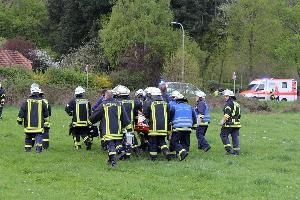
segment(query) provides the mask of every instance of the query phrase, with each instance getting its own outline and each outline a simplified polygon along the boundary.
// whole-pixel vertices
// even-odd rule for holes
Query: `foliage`
[[[129,48],[135,45],[142,44],[164,59],[166,56],[171,54],[177,42],[176,34],[172,30],[170,23],[172,20],[172,13],[169,7],[169,1],[161,0],[151,0],[147,1],[141,0],[124,0],[122,1],[118,1],[112,10],[112,14],[108,23],[104,25],[103,29],[99,32],[105,54],[108,58],[113,67],[117,66],[119,60],[115,59],[126,52]]]
[[[51,24],[50,37],[50,41],[51,45],[54,49],[60,53],[65,54],[70,52],[73,48],[77,48],[91,39],[96,37],[101,25],[100,21],[102,16],[111,12],[111,8],[115,1],[107,0],[48,0],[47,3],[47,8]]]
[[[189,34],[192,37],[203,47],[209,43],[204,36],[208,32],[209,32],[211,28],[210,24],[213,20],[219,13],[221,11],[217,8],[224,3],[228,1],[224,0],[216,0],[212,1],[208,0],[197,1],[185,0],[171,0],[171,6],[174,13],[175,21],[182,23]],[[209,48],[204,50],[210,50]]]
[[[122,75],[116,79],[119,81],[123,80],[123,83],[129,84],[135,88],[143,86],[156,85],[161,77],[162,73],[162,66],[163,60],[161,56],[153,51],[151,48],[149,48],[143,44],[135,44],[127,49],[124,54],[121,55],[119,59],[119,69],[123,70],[124,74],[123,75],[118,72],[116,74]]]
[[[100,45],[100,42],[96,37],[88,42],[84,45],[80,47],[75,51],[67,55],[63,56],[60,66],[64,68],[75,68],[79,69],[83,67],[84,66],[88,65],[90,70],[97,72],[109,71],[108,70],[108,65],[109,65],[107,60],[104,56],[103,50]]]
[[[185,41],[184,64],[184,82],[187,82],[198,85],[201,83],[201,73],[202,67],[205,57],[205,52],[201,51],[201,50],[197,43],[192,40],[194,39],[188,38]],[[182,81],[182,76],[183,56],[183,52],[182,47],[179,47],[175,53],[170,59],[165,62],[164,69],[164,75],[167,80],[172,81]]]
[[[27,40],[34,43],[37,47],[44,47],[48,45],[47,38],[47,28],[48,20],[46,8],[45,4],[45,0],[15,0],[7,2],[0,0],[0,36],[8,39],[13,38],[20,36],[24,37]]]
[[[273,41],[280,41],[285,32],[282,24],[277,14],[277,9],[282,5],[269,0],[243,0],[232,4],[224,9],[226,16],[228,19],[228,42],[232,43],[232,56],[235,60],[235,64],[238,65],[245,64],[247,67],[244,75],[248,76],[251,78],[261,75],[273,73],[269,69],[276,66],[279,63],[273,58],[274,50],[278,46],[278,42]]]
[[[129,161],[119,161],[118,168],[112,169],[106,164],[107,158],[107,152],[99,152],[100,140],[94,137],[92,150],[88,152],[84,149],[74,150],[72,137],[68,135],[68,130],[70,118],[64,111],[63,106],[54,106],[51,120],[50,141],[50,149],[38,155],[34,152],[24,153],[24,139],[23,128],[16,125],[17,107],[5,107],[1,127],[0,140],[5,141],[0,149],[1,157],[0,167],[1,187],[0,199],[22,199],[26,198],[31,199],[37,198],[44,199],[102,199],[218,199],[224,199],[224,195],[229,199],[295,199],[299,198],[299,144],[298,136],[299,122],[299,115],[294,113],[274,114],[259,113],[243,114],[242,119],[243,126],[240,131],[241,151],[241,156],[224,156],[224,150],[219,135],[220,129],[218,122],[222,115],[221,108],[211,113],[212,121],[208,129],[206,137],[213,148],[207,153],[198,150],[195,134],[191,134],[191,147],[186,162],[173,161],[167,162],[159,154],[159,160],[155,162],[149,162],[147,153],[138,158],[134,157]]]
[[[113,84],[116,85],[120,84],[125,85],[130,89],[132,90],[136,90],[141,88],[145,88],[150,85],[146,83],[148,82],[144,78],[148,76],[142,71],[131,69],[123,69],[121,70],[115,71],[110,74],[111,77],[113,81]]]

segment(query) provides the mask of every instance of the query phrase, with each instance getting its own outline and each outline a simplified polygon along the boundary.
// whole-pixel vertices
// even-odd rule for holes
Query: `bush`
[[[17,104],[23,99],[30,94],[30,88],[31,84],[35,82],[39,84],[44,91],[50,102],[56,104],[65,104],[70,97],[74,95],[74,90],[76,86],[80,85],[84,87],[86,86],[86,77],[85,73],[84,73],[70,69],[62,69],[50,68],[45,74],[41,73],[34,73],[30,71],[23,68],[14,67],[14,68],[9,67],[5,68],[0,68],[0,81],[2,81],[3,85],[7,92],[7,102],[10,104]],[[99,89],[106,87],[111,87],[112,83],[107,75],[100,75],[90,74],[89,79],[89,89],[87,92],[88,97],[95,99],[97,98]]]
[[[142,72],[144,71],[133,70],[129,70],[123,69],[125,70],[116,71],[112,73],[111,74],[112,79],[115,86],[116,85],[121,84],[126,86],[130,89],[133,90],[147,87],[147,83],[145,80],[146,78],[144,73]]]

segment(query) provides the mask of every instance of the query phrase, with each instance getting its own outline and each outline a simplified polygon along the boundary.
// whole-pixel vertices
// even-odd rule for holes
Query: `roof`
[[[24,67],[28,69],[32,69],[32,62],[17,51],[9,50],[1,50],[0,48],[0,66],[8,66],[19,65]]]

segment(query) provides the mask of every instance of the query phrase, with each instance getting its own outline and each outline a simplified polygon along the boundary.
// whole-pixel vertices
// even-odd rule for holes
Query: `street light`
[[[183,53],[182,57],[183,55],[182,62],[182,70],[181,68],[182,81],[184,81],[184,71],[185,61],[184,56],[185,58],[184,53],[184,41],[185,33],[184,28],[182,24],[178,22],[171,22],[171,24],[176,25],[180,25],[182,30],[182,47]]]

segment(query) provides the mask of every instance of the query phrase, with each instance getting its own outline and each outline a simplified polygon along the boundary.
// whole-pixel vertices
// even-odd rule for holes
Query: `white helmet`
[[[154,87],[148,87],[143,91],[147,94],[151,94],[151,91],[156,88]]]
[[[144,90],[140,89],[135,92],[135,96],[146,96],[146,92],[145,94]]]
[[[196,90],[195,95],[202,98],[206,97],[206,94],[202,91],[197,91]]]
[[[183,96],[178,90],[177,92],[176,90],[172,92],[171,96],[176,99],[183,99],[184,98],[184,94]]]
[[[180,92],[176,90],[174,90],[171,94],[171,96],[175,98],[176,97],[180,94]]]
[[[79,86],[75,89],[75,95],[77,95],[85,93],[85,89],[84,91],[83,87]]]
[[[153,88],[152,90],[151,88],[150,94],[153,96],[160,96],[161,94],[161,90],[158,88]]]
[[[117,94],[118,95],[122,96],[126,96],[130,94],[130,90],[125,86],[121,85],[116,86],[114,89],[113,87],[113,92],[114,90]]]
[[[30,90],[31,94],[36,93],[40,93],[41,90],[40,89],[38,84],[34,83],[31,85],[31,86]]]
[[[223,91],[223,96],[234,96],[234,95],[233,91],[232,91],[228,89],[227,89]]]

